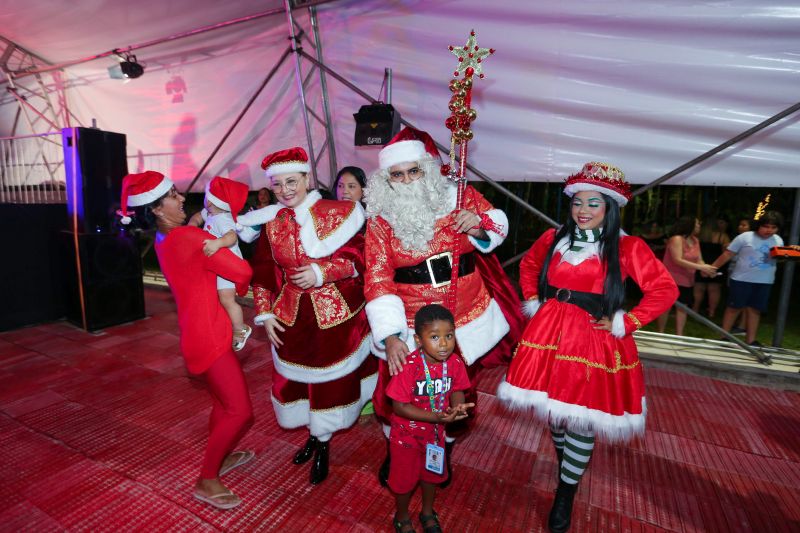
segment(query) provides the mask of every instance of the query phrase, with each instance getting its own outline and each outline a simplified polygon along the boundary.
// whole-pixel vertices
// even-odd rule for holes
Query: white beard
[[[380,171],[370,177],[365,194],[368,217],[380,216],[386,220],[405,249],[413,251],[424,251],[428,249],[429,243],[433,238],[436,220],[449,213],[454,208],[450,204],[452,184],[434,167],[436,172],[428,172],[422,178],[407,184],[389,182],[387,171]]]

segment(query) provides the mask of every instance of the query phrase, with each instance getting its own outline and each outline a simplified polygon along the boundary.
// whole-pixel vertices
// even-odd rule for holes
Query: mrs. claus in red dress
[[[520,282],[527,309],[533,316],[524,331],[505,378],[498,390],[498,397],[511,408],[532,409],[536,416],[549,423],[560,466],[560,481],[549,524],[552,531],[566,531],[569,527],[573,495],[591,456],[595,434],[609,441],[625,441],[644,431],[646,408],[643,374],[632,332],[656,318],[673,304],[678,294],[676,285],[662,264],[641,239],[621,233],[619,210],[630,199],[630,188],[619,169],[603,163],[587,163],[580,172],[567,179],[565,192],[571,199],[571,216],[559,230],[548,230],[534,244],[520,265]],[[638,284],[645,296],[627,313],[622,308],[624,293],[623,281],[629,277]]]
[[[307,192],[309,167],[307,155],[302,148],[293,148],[268,155],[262,164],[273,191],[279,203],[239,216],[240,225],[265,224],[252,262],[254,270],[253,287],[257,315],[254,322],[265,325],[271,343],[274,368],[272,390],[272,401],[278,423],[283,428],[309,427],[310,438],[292,460],[296,465],[314,459],[310,476],[311,484],[320,483],[328,474],[329,442],[334,432],[349,427],[356,421],[365,402],[370,399],[377,379],[377,361],[371,354],[371,337],[364,309],[363,278],[364,267],[362,227],[365,221],[363,209],[358,202],[325,200],[315,191]]]

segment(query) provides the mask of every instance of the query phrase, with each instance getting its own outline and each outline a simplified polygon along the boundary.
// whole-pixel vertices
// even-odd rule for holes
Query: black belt
[[[558,288],[547,284],[546,298],[554,298],[558,301],[564,303],[570,303],[579,307],[586,311],[596,319],[600,319],[603,315],[602,308],[602,295],[600,294],[570,290],[565,288]]]
[[[436,287],[444,286],[450,283],[452,271],[452,253],[447,252],[430,257],[421,263],[408,267],[403,267],[395,269],[394,282],[408,284],[430,284]],[[459,263],[458,276],[465,276],[475,271],[475,262],[474,251],[460,256]]]

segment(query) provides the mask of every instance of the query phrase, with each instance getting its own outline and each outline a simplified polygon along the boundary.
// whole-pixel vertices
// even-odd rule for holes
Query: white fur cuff
[[[390,294],[386,294],[368,302],[365,307],[366,312],[375,344],[378,344],[391,335],[400,334],[400,339],[405,342],[408,336],[408,328],[406,318],[404,305],[402,299],[396,295]]]
[[[486,215],[497,225],[500,230],[499,233],[487,230],[486,232],[489,239],[489,245],[485,247],[481,246],[475,238],[471,236],[468,237],[477,250],[483,253],[489,253],[499,246],[505,239],[508,234],[508,228],[509,228],[507,216],[502,210],[496,209],[492,209],[485,212]],[[485,244],[486,241],[481,241]]]
[[[312,269],[315,275],[315,283],[314,287],[321,287],[324,282],[324,278],[321,269],[318,264],[314,263],[310,263]]]
[[[522,311],[524,315],[529,318],[533,317],[541,306],[541,304],[538,298],[533,298],[523,302],[522,307]]]
[[[626,331],[624,319],[625,313],[623,310],[620,309],[615,312],[613,317],[612,324],[611,332],[614,337],[618,338],[622,338],[626,335]]]

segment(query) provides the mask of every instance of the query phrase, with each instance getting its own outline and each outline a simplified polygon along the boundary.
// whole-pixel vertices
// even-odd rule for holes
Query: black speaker
[[[355,146],[372,145],[385,145],[399,132],[401,124],[400,121],[400,113],[395,110],[392,105],[379,102],[369,105],[363,105],[354,116],[356,122],[355,137]]]
[[[67,228],[66,206],[62,204],[0,204],[0,219],[9,234],[22,230],[24,237],[14,240],[13,246],[5,250],[0,266],[0,332],[25,326],[56,320],[65,316],[62,251],[59,241],[59,232]]]
[[[141,257],[133,238],[124,234],[112,233],[92,233],[80,234],[64,231],[62,235],[62,244],[64,249],[66,281],[66,316],[69,321],[87,330],[92,331],[144,318],[144,299]]]
[[[128,173],[126,154],[126,135],[92,128],[67,128],[62,130],[62,139],[64,152],[67,189],[67,206],[70,217],[77,215],[79,232],[92,233],[112,230],[115,212],[119,207],[122,179]]]

